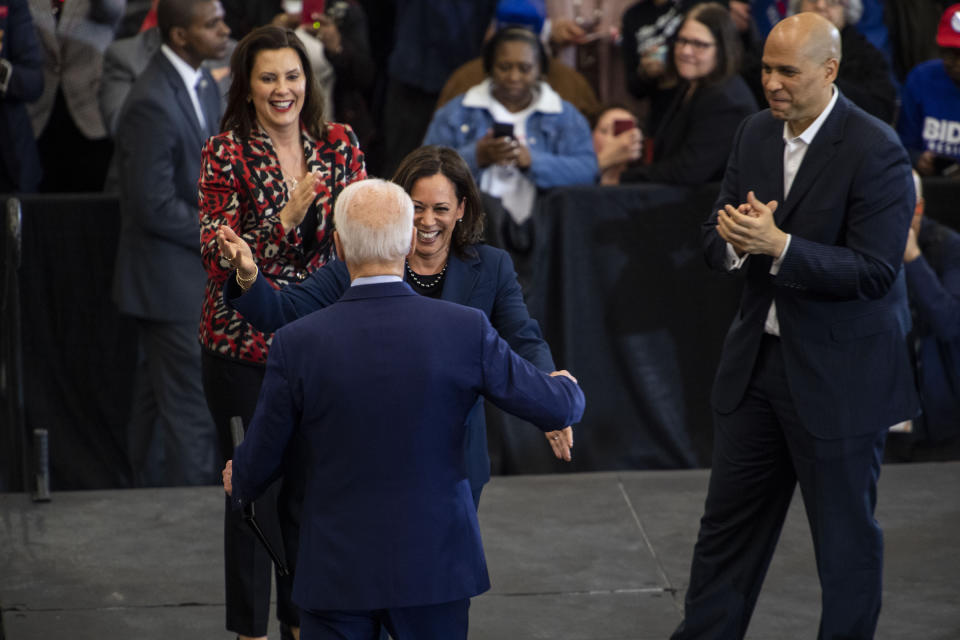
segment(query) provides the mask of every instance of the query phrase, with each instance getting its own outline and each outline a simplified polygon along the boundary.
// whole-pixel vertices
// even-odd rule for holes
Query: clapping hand
[[[286,233],[290,231],[302,222],[310,206],[314,201],[320,178],[317,172],[306,172],[304,177],[298,180],[287,203],[279,213],[280,220]]]
[[[257,266],[249,246],[229,225],[221,225],[217,231],[216,238],[221,257],[236,268],[241,278],[249,279],[255,276],[257,272]]]
[[[735,208],[731,205],[725,205],[724,209],[718,210],[717,225],[718,234],[727,242],[731,244],[739,256],[746,254],[762,254],[777,257],[781,255],[786,244],[787,235],[776,226],[773,215],[779,204],[774,200],[767,203],[760,202],[752,191],[748,191],[748,202]]]

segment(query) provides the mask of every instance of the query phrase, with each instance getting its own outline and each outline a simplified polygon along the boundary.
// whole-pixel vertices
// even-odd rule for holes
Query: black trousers
[[[219,484],[221,466],[217,466],[216,435],[201,383],[201,350],[196,338],[198,319],[184,322],[158,322],[137,318],[141,355],[134,378],[134,397],[128,433],[128,446],[136,486],[170,486]]]
[[[242,518],[242,511],[231,509],[229,501],[225,496],[224,549],[226,612],[226,628],[235,633],[250,636],[266,636],[270,610],[271,576],[274,570],[270,557]],[[299,627],[299,613],[291,598],[293,581],[292,573],[296,564],[303,477],[300,473],[285,473],[284,477],[272,485],[254,504],[257,521],[276,551],[284,555],[292,575],[284,577],[276,575],[277,593],[277,618],[284,625]],[[265,371],[263,367],[225,359],[204,351],[202,356],[203,384],[208,406],[216,425],[223,465],[234,456],[229,424],[231,416],[241,416],[246,429],[250,424]],[[292,462],[285,471],[293,471],[299,464]]]
[[[835,640],[872,639],[880,610],[883,545],[882,532],[874,517],[878,481],[886,434],[884,424],[869,434],[827,440],[816,438],[800,423],[788,386],[779,339],[765,335],[744,400],[732,414],[715,414],[715,443],[709,487],[694,556],[685,603],[685,617],[672,640],[743,638],[776,546],[795,488],[799,483],[812,536],[821,588],[821,618],[818,638]]]

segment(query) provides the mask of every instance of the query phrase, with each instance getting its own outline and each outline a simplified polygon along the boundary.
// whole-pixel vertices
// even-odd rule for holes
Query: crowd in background
[[[522,249],[538,195],[557,186],[650,183],[696,186],[720,181],[740,121],[765,106],[762,57],[765,36],[778,20],[802,11],[817,12],[837,26],[843,45],[837,88],[857,105],[896,129],[919,175],[960,177],[960,11],[934,0],[723,0],[707,3],[685,0],[326,0],[321,11],[306,15],[310,2],[227,0],[212,3],[210,21],[173,43],[153,0],[0,0],[0,193],[117,192],[124,218],[115,289],[118,306],[140,324],[143,363],[177,349],[159,342],[158,328],[181,323],[180,342],[194,342],[199,311],[183,300],[206,297],[204,347],[209,353],[227,350],[216,329],[219,282],[208,287],[195,240],[198,212],[211,201],[227,155],[258,143],[256,126],[225,147],[218,144],[205,149],[202,206],[198,210],[196,192],[202,142],[221,132],[249,95],[230,95],[239,85],[230,63],[238,42],[264,24],[291,31],[317,89],[315,109],[322,123],[342,123],[342,129],[318,128],[305,165],[276,145],[265,161],[296,174],[277,192],[277,207],[258,201],[259,211],[282,210],[286,198],[296,199],[296,178],[304,171],[335,172],[325,200],[288,223],[303,239],[287,260],[260,265],[287,282],[300,282],[330,259],[331,203],[340,185],[367,175],[391,176],[404,157],[424,143],[452,147],[463,158],[479,188],[486,215],[486,241],[497,246]],[[178,70],[200,82],[191,97],[197,127],[183,140],[185,125],[163,130],[164,94],[139,85],[159,83],[150,61],[176,51],[188,64]],[[958,331],[939,331],[940,346],[919,357],[940,359],[924,376],[936,375],[935,388],[957,391],[959,374],[949,345]],[[186,260],[176,279],[155,280],[160,267],[142,259],[156,235],[165,235],[180,253],[162,260],[168,266]],[[165,476],[186,483],[205,482],[214,466],[200,456],[190,463],[196,472]],[[940,278],[940,308],[958,301],[945,266],[932,269]],[[135,405],[174,403],[183,412],[185,395],[151,400],[144,389]],[[244,357],[262,363],[265,346],[240,341]],[[937,242],[930,259],[949,262],[953,244]],[[917,246],[945,236],[925,223]],[[276,239],[264,236],[258,249],[276,257]],[[141,484],[162,483],[163,473],[144,471]],[[932,331],[944,323],[919,321],[917,331]],[[219,218],[203,231],[209,249]],[[224,268],[204,255],[208,274]],[[908,272],[924,274],[910,254]],[[194,360],[197,350],[180,345],[181,353]],[[198,421],[197,431],[209,430],[208,417]],[[159,230],[170,215],[180,222]]]
[[[438,3],[395,0],[329,0],[321,17],[305,22],[284,1],[223,0],[231,44],[219,59],[206,60],[224,96],[230,81],[228,63],[233,44],[257,26],[272,24],[295,28],[311,56],[329,120],[349,124],[357,134],[370,174],[389,176],[406,153],[421,144],[437,108],[482,82],[488,73],[480,62],[484,44],[500,26],[520,26],[536,34],[544,55],[534,81],[541,79],[592,125],[609,106],[624,107],[640,127],[618,141],[618,154],[602,153],[599,170],[590,176],[571,175],[549,182],[533,179],[534,187],[611,180],[611,166],[624,182],[643,181],[696,184],[717,180],[738,118],[764,105],[760,68],[763,39],[773,22],[798,11],[820,11],[836,24],[842,35],[844,58],[837,86],[864,110],[897,127],[922,176],[954,172],[960,154],[949,136],[952,83],[938,72],[937,23],[947,3],[934,1],[864,0],[721,1],[725,14],[712,30],[710,41],[676,37],[694,0],[579,0],[492,0]],[[128,90],[160,43],[153,6],[144,0],[17,0],[7,3],[1,56],[12,77],[2,93],[3,162],[0,166],[0,192],[67,192],[116,190],[115,171],[109,169],[115,146],[117,119]],[[739,75],[757,103],[751,106],[738,86],[738,104],[726,110],[710,98],[733,91],[732,75]],[[926,112],[943,122],[939,138],[923,130]],[[438,112],[445,121],[465,113]],[[711,155],[690,163],[690,153]]]

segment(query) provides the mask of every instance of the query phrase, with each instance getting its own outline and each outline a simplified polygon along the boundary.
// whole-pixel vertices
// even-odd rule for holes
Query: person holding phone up
[[[551,87],[540,79],[550,64],[542,45],[535,33],[523,28],[509,27],[497,32],[484,48],[483,61],[487,79],[443,106],[435,113],[423,144],[454,147],[467,162],[482,191],[499,199],[513,221],[521,225],[531,216],[538,189],[593,183],[598,171],[587,121],[571,104],[561,99]]]
[[[637,118],[624,106],[612,104],[602,109],[596,119],[592,134],[594,147],[597,156],[600,172],[599,185],[615,185],[620,183],[621,176],[631,163],[640,160],[643,148],[643,135],[638,127]]]

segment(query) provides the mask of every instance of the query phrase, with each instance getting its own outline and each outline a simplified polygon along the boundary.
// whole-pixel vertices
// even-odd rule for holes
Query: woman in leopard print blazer
[[[199,336],[203,351],[204,390],[217,427],[223,461],[233,458],[229,424],[231,416],[241,416],[249,424],[259,391],[271,336],[258,331],[224,303],[221,294],[226,277],[236,277],[232,264],[221,260],[216,241],[217,229],[226,224],[245,239],[253,249],[261,273],[275,288],[301,281],[332,258],[333,203],[339,192],[351,182],[366,178],[364,158],[351,127],[322,121],[322,100],[302,44],[291,30],[268,26],[253,31],[239,43],[231,61],[232,83],[220,134],[209,139],[203,149],[199,192],[202,256],[208,277]],[[265,637],[269,613],[271,566],[269,558],[241,521],[241,515],[228,507],[225,523],[227,629],[246,637]],[[257,517],[265,531],[276,532],[278,520],[289,567],[294,567],[302,477],[289,472],[257,502]],[[277,576],[277,616],[283,626],[298,627],[298,614],[289,597],[293,578]],[[291,461],[290,472],[303,467]]]

